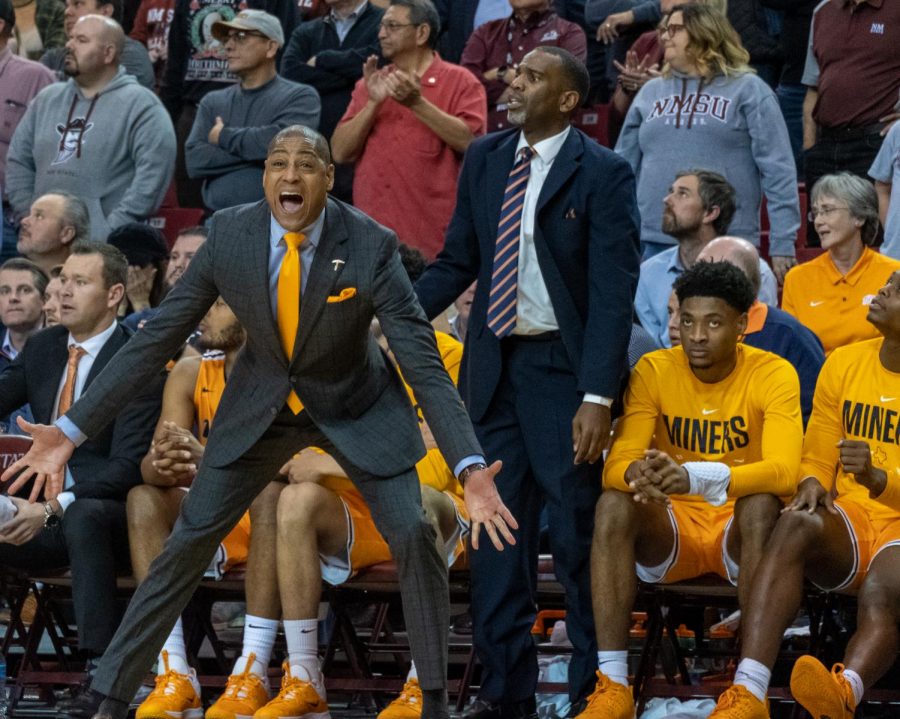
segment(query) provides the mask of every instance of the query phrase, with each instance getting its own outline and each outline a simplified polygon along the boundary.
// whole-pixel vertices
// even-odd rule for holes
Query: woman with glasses
[[[874,251],[880,232],[877,195],[871,183],[847,172],[822,176],[813,187],[810,200],[810,216],[826,253],[791,270],[785,279],[782,303],[783,308],[818,335],[827,354],[837,347],[878,336],[878,331],[866,320],[869,304],[894,271],[900,269],[900,262]]]
[[[661,32],[664,65],[661,77],[650,80],[641,88],[629,110],[615,150],[629,160],[637,176],[637,191],[642,221],[641,236],[645,259],[675,244],[675,239],[662,233],[663,200],[672,177],[686,168],[702,168],[723,174],[737,191],[738,205],[729,232],[759,245],[761,197],[766,194],[771,231],[770,252],[779,280],[794,261],[794,242],[800,222],[796,172],[787,132],[774,92],[747,66],[749,56],[725,15],[704,4],[677,5],[665,19]]]

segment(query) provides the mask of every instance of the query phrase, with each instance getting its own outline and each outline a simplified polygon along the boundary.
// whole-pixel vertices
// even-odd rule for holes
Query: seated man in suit
[[[688,269],[674,282],[680,305],[681,347],[659,350],[641,358],[631,376],[625,399],[625,413],[616,426],[612,447],[603,472],[604,491],[596,507],[591,574],[598,646],[598,682],[581,719],[632,719],[636,710],[627,678],[628,631],[639,578],[650,583],[669,583],[713,573],[738,584],[739,599],[744,600],[765,543],[782,507],[777,497],[793,494],[803,438],[797,374],[786,360],[740,343],[755,294],[744,274],[732,264],[701,262]]]
[[[43,298],[48,282],[47,274],[37,265],[24,258],[13,258],[0,265],[0,371],[6,368],[15,358],[24,347],[29,337],[44,327]],[[0,432],[16,432],[15,417],[21,413],[28,421],[32,421],[31,411],[27,406],[9,415],[4,415],[0,421]]]
[[[812,410],[814,392],[819,372],[825,360],[825,355],[821,342],[814,333],[789,314],[774,306],[768,305],[757,299],[748,313],[748,323],[743,340],[745,344],[774,353],[786,359],[794,366],[800,380],[801,396],[801,409],[805,426]],[[731,262],[744,272],[758,296],[760,283],[759,258],[757,249],[747,240],[734,237],[721,237],[713,240],[698,254],[698,260]]]
[[[0,564],[32,571],[69,566],[72,572],[74,608],[79,634],[79,647],[88,659],[102,655],[120,620],[115,591],[116,571],[129,569],[125,500],[128,490],[140,482],[139,463],[150,442],[159,407],[160,381],[154,381],[134,392],[132,400],[111,424],[77,449],[66,466],[64,492],[43,504],[12,496],[18,515],[0,528]],[[89,242],[76,243],[61,272],[61,325],[34,334],[11,365],[0,376],[0,416],[28,403],[37,422],[48,422],[65,413],[130,337],[116,322],[116,310],[124,295],[127,265],[124,255],[108,245]]]

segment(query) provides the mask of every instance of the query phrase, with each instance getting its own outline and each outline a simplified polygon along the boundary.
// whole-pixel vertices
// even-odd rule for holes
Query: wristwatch
[[[472,472],[487,469],[487,465],[482,462],[476,462],[469,465],[462,470],[458,478],[460,484],[464,487],[467,479]]]
[[[44,514],[44,521],[43,526],[46,528],[53,528],[58,526],[61,522],[61,516],[54,511],[50,502],[49,501],[43,504]]]

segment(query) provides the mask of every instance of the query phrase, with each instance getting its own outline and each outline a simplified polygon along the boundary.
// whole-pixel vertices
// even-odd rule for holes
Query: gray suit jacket
[[[442,364],[431,327],[417,301],[398,255],[396,235],[353,208],[329,197],[324,228],[303,295],[294,357],[289,362],[281,347],[268,291],[269,209],[265,201],[219,211],[213,217],[209,236],[183,276],[160,306],[160,311],[115,357],[66,415],[89,437],[96,434],[121,411],[137,387],[143,386],[176,351],[220,294],[247,330],[247,341],[229,378],[203,460],[220,468],[240,458],[259,439],[282,408],[292,387],[297,392],[314,422],[339,451],[362,470],[377,476],[394,476],[412,467],[425,452],[416,418],[398,374],[378,346],[369,329],[375,315],[414,393],[450,468],[468,455],[482,453],[463,404]],[[353,296],[336,302],[342,291]]]

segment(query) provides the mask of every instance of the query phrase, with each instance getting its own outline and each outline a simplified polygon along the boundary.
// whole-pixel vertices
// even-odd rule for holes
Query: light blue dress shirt
[[[287,250],[287,245],[284,236],[287,232],[272,215],[270,219],[270,247],[268,267],[270,299],[273,315],[277,323],[277,287],[280,267]],[[323,231],[325,216],[324,210],[313,223],[302,230],[306,238],[300,250],[301,262],[301,297],[306,288],[310,269]],[[62,416],[54,423],[77,447],[88,438],[67,416]],[[454,472],[457,478],[464,468],[474,463],[485,461],[482,455],[473,455],[465,458],[456,465]]]
[[[635,298],[635,309],[641,325],[662,347],[671,347],[668,332],[668,316],[667,305],[675,279],[686,270],[680,260],[678,244],[648,259],[641,263],[639,281]],[[760,259],[761,284],[758,299],[765,304],[778,307],[777,281],[771,269],[765,261]]]

